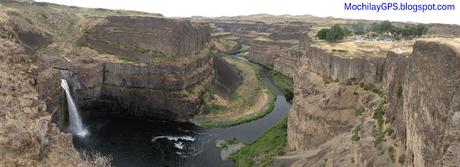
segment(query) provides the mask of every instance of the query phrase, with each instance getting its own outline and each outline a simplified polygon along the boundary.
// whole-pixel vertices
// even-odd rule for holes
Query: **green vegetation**
[[[373,134],[374,141],[373,139],[373,141],[375,145],[376,145],[382,142],[385,136],[385,133],[381,130],[379,130]]]
[[[236,138],[232,138],[234,139],[224,140],[223,143],[222,143],[217,147],[222,148],[226,148],[231,145],[236,144]]]
[[[272,71],[271,74],[272,79],[275,85],[280,88],[287,92],[293,92],[293,79],[281,73],[276,71]]]
[[[394,128],[389,127],[389,128],[386,129],[386,132],[388,136],[392,136],[393,135],[395,131]]]
[[[394,26],[391,22],[387,21],[385,21],[378,23],[374,23],[369,27],[363,26],[365,25],[361,23],[355,24],[353,26],[354,34],[358,35],[362,35],[367,33],[367,36],[371,38],[382,37],[391,37],[397,39],[406,38],[410,38],[414,37],[421,36],[427,33],[428,29],[425,24],[410,25],[406,25],[403,27]]]
[[[363,114],[365,111],[364,107],[361,106],[357,108],[353,111],[355,111],[355,115],[359,116]]]
[[[126,45],[123,47],[129,51],[135,52],[139,50],[140,49],[136,46],[132,44],[127,44],[129,45]]]
[[[382,142],[387,132],[383,130],[384,122],[384,107],[382,102],[374,111],[373,116],[372,118],[377,121],[378,129],[373,135],[374,139],[374,144],[376,144],[376,145]]]
[[[151,56],[156,57],[164,57],[167,56],[163,53],[159,51],[150,50],[149,53]]]
[[[383,129],[384,119],[384,108],[383,104],[380,104],[374,111],[373,116],[372,118],[377,121],[377,124],[379,129]]]
[[[330,28],[325,28],[318,31],[317,35],[316,35],[319,39],[328,41],[329,42],[336,42],[343,39],[346,36],[350,34],[350,33],[346,28],[342,28],[340,25],[336,24],[329,29]]]
[[[331,77],[325,76],[323,76],[323,81],[325,86],[326,85],[330,83],[334,82],[334,81]]]
[[[358,24],[353,24],[352,27],[352,29],[355,35],[361,35],[365,33],[365,27],[363,23],[356,23]]]
[[[130,56],[121,55],[117,55],[117,59],[118,57],[120,60],[136,63],[142,63],[138,58]]]
[[[238,167],[269,166],[272,161],[272,157],[283,154],[284,152],[283,150],[287,142],[287,117],[285,119],[272,128],[266,131],[263,135],[253,142],[247,145],[237,152],[231,154],[229,158],[235,161],[235,165]]]
[[[359,133],[361,129],[361,127],[359,124],[358,126],[353,128],[352,131],[352,141],[359,141],[360,139]]]
[[[389,157],[392,162],[395,162],[395,148],[392,146],[391,145],[388,149],[388,151]]]
[[[381,97],[385,96],[384,95],[383,91],[379,89],[374,85],[370,83],[361,83],[361,85],[360,85],[363,89],[367,91],[371,91],[377,94]]]
[[[222,104],[221,102],[215,100],[214,97],[215,88],[209,89],[205,95],[205,100],[207,103],[205,106],[207,111],[210,111],[206,114],[199,114],[196,118],[200,125],[204,127],[228,127],[248,122],[262,117],[269,113],[273,110],[276,97],[275,93],[270,88],[270,87],[263,82],[260,77],[261,66],[250,62],[245,62],[233,57],[223,57],[226,61],[235,66],[243,78],[242,82],[230,92],[226,104]]]
[[[406,158],[404,154],[401,154],[399,157],[398,163],[399,162],[402,166],[405,162],[405,160]]]

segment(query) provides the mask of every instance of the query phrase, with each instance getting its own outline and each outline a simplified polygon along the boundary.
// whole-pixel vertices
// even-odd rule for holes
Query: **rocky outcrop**
[[[274,62],[274,60],[278,57],[289,48],[295,45],[296,44],[295,42],[287,41],[275,41],[268,39],[256,39],[251,42],[250,47],[248,58],[249,60],[265,65],[269,66],[273,66]]]
[[[122,16],[109,16],[104,18],[106,20],[88,30],[88,36],[92,37],[91,39],[99,40],[101,42],[106,42],[110,44],[116,44],[120,46],[134,46],[141,50],[149,50],[158,51],[167,55],[175,57],[183,57],[199,53],[202,50],[207,46],[209,35],[209,28],[207,25],[199,23],[193,23],[186,20],[170,19],[159,17]]]
[[[414,46],[414,50],[411,56],[409,56],[405,73],[405,77],[402,88],[403,114],[405,115],[406,133],[406,153],[414,166],[456,166],[460,165],[459,159],[460,155],[460,144],[459,140],[460,128],[460,63],[460,49],[459,44],[453,45],[436,42],[429,42],[419,41]]]
[[[300,42],[304,47],[301,58],[306,62],[294,76],[294,87],[295,98],[289,115],[288,130],[288,147],[305,156],[294,165],[332,164],[341,163],[337,156],[351,156],[354,163],[366,166],[396,166],[395,157],[404,157],[402,163],[405,166],[459,166],[460,149],[458,140],[459,130],[459,97],[460,74],[459,65],[460,59],[459,44],[454,42],[419,41],[415,43],[411,54],[401,54],[390,52],[383,58],[345,58],[311,46],[306,42]],[[346,154],[327,153],[332,148],[340,147],[336,142],[349,138],[346,143],[350,142],[352,127],[361,127],[358,133],[360,138],[346,149]],[[361,82],[370,83],[381,86],[385,101],[376,94],[354,85]],[[391,129],[395,128],[395,136],[390,138],[383,135],[383,142],[376,143],[380,129]],[[384,119],[388,123],[381,126],[376,123],[375,112],[380,106],[384,111]],[[364,114],[359,117],[353,117],[353,110],[359,107],[363,107]],[[327,83],[321,77],[329,77],[339,82]],[[321,161],[322,159],[338,159],[328,162]],[[384,152],[391,147],[391,153]],[[318,154],[322,151],[326,150],[325,154]]]
[[[213,72],[213,64],[208,46],[208,27],[188,21],[149,17],[122,17],[114,16],[107,18],[108,22],[102,22],[96,25],[80,39],[81,43],[90,42],[92,47],[100,43],[102,47],[94,47],[99,53],[106,52],[109,47],[133,53],[131,56],[139,58],[139,56],[149,57],[160,60],[155,62],[144,59],[139,59],[143,64],[125,62],[97,61],[89,66],[73,65],[65,67],[74,73],[76,92],[77,102],[85,109],[90,109],[102,105],[98,103],[110,103],[112,107],[105,110],[136,116],[150,116],[178,120],[186,120],[190,118],[200,109],[201,95],[211,80]],[[152,50],[165,54],[158,57],[150,55]],[[125,55],[116,55],[121,52],[114,52],[115,56],[127,56]],[[175,59],[165,63],[165,59]]]
[[[283,74],[292,78],[294,77],[297,72],[297,70],[301,68],[304,63],[301,61],[304,59],[303,54],[304,56],[303,51],[302,51],[298,49],[300,48],[297,47],[289,49],[288,50],[281,54],[281,56],[274,59],[274,70],[275,70]]]
[[[52,113],[59,111],[59,100],[53,99],[62,95],[58,90],[59,79],[54,80],[55,73],[51,71],[44,73],[38,73],[38,67],[33,64],[35,63],[24,47],[15,38],[9,39],[1,38],[0,41],[0,110],[0,164],[8,166],[89,166],[86,162],[79,158],[78,154],[71,143],[71,136],[62,133],[52,122]],[[7,25],[2,23],[3,26]]]
[[[0,12],[0,69],[0,123],[0,164],[10,166],[106,166],[81,159],[72,144],[72,137],[60,131],[52,121],[59,118],[59,113],[65,113],[65,100],[59,79],[64,78],[68,80],[75,100],[84,114],[97,111],[98,107],[110,112],[145,117],[150,116],[178,120],[188,120],[199,110],[202,102],[201,96],[211,82],[214,74],[212,58],[210,57],[209,32],[208,24],[196,23],[180,19],[169,19],[137,13],[131,17],[135,12],[88,9],[83,11],[79,8],[62,6],[44,3],[25,3],[13,1],[7,3],[3,3]],[[67,75],[62,75],[63,70]]]
[[[213,57],[214,66],[216,73],[216,77],[215,84],[217,87],[217,92],[220,97],[227,98],[230,94],[231,91],[239,84],[240,84],[242,79],[237,70],[235,67],[226,61],[221,57],[217,56]]]

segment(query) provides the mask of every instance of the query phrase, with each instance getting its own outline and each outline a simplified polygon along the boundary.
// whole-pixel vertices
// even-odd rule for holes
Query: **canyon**
[[[1,0],[0,15],[0,164],[7,166],[106,166],[107,161],[102,157],[87,157],[73,145],[76,139],[65,130],[67,107],[66,94],[60,87],[61,79],[67,80],[74,99],[83,115],[121,116],[132,119],[157,119],[170,121],[189,131],[208,132],[250,143],[275,123],[280,121],[287,115],[286,143],[281,155],[271,155],[269,166],[460,166],[460,25],[428,24],[429,30],[425,37],[392,44],[377,41],[347,42],[331,45],[314,37],[318,27],[331,26],[336,23],[350,27],[355,20],[301,16],[250,15],[246,16],[206,18],[207,17],[168,18],[158,14],[133,11],[83,8],[28,1]],[[287,103],[280,90],[276,91],[276,99],[274,112],[255,121],[224,129],[211,129],[207,131],[188,124],[195,121],[195,116],[203,113],[207,93],[215,84],[217,95],[226,100],[231,99],[232,92],[243,80],[238,69],[221,55],[232,55],[245,61],[249,60],[264,69],[278,72],[292,79],[294,97],[291,104]],[[252,135],[244,136],[234,130],[257,129]],[[171,140],[193,142],[195,138],[171,138]],[[270,72],[262,71],[259,78],[266,79]],[[170,122],[159,123],[169,128]],[[398,25],[407,25],[411,23],[394,23]],[[156,142],[159,137],[147,142]]]

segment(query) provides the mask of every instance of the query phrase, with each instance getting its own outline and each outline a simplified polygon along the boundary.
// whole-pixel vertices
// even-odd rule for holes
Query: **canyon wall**
[[[183,57],[197,54],[206,47],[209,37],[209,25],[198,23],[193,23],[187,20],[173,19],[158,17],[130,16],[109,16],[104,18],[104,21],[87,30],[90,37],[98,38],[94,40],[103,40],[106,42],[123,46],[133,46],[138,47],[138,49],[158,51],[170,56],[177,57]]]
[[[309,38],[304,40],[297,51],[303,55],[297,60],[305,62],[294,75],[294,102],[289,115],[288,130],[288,144],[291,149],[306,156],[292,165],[306,166],[342,164],[346,166],[356,164],[368,166],[458,166],[460,154],[458,138],[459,130],[459,101],[460,71],[459,65],[460,57],[459,43],[455,42],[419,41],[414,43],[412,54],[388,52],[386,57],[356,58],[345,58],[311,46],[312,42]],[[378,111],[383,111],[385,124],[379,124],[379,118],[374,115]],[[394,136],[385,137],[388,129],[395,129]],[[366,88],[365,84],[357,85],[357,83],[369,83],[375,85],[370,88]],[[331,83],[324,81],[324,76],[336,81]],[[362,107],[363,114],[356,115],[356,110]],[[351,132],[358,127],[357,137]],[[282,72],[293,73],[278,67]],[[399,156],[399,163],[394,161]]]
[[[275,58],[273,63],[274,65],[274,70],[275,70],[283,74],[292,78],[293,78],[295,74],[296,74],[298,69],[300,69],[303,64],[302,60],[304,53],[297,48],[293,48],[289,49],[282,53],[279,57]]]
[[[273,66],[274,62],[274,60],[278,57],[289,48],[297,44],[295,42],[285,41],[275,41],[268,39],[253,39],[251,43],[248,58],[249,60],[268,66]]]
[[[192,117],[201,107],[203,93],[212,81],[214,74],[212,58],[210,56],[209,29],[208,24],[192,22],[184,19],[167,19],[159,16],[126,11],[85,9],[43,3],[3,2],[0,11],[0,88],[0,151],[0,164],[8,166],[107,166],[80,156],[73,146],[71,135],[63,133],[56,125],[62,119],[58,113],[66,113],[65,97],[60,84],[62,77],[68,80],[75,100],[83,114],[100,111],[116,112],[120,114],[146,117],[150,116],[184,121]]]
[[[116,62],[103,60],[97,61],[91,66],[72,65],[66,68],[75,73],[74,76],[80,85],[76,91],[77,102],[85,109],[90,109],[108,103],[113,107],[104,109],[123,114],[138,116],[150,116],[175,120],[186,120],[192,117],[201,107],[201,95],[212,80],[213,70],[213,65],[208,44],[209,28],[203,24],[193,23],[189,21],[150,17],[125,17],[111,16],[93,27],[78,41],[90,42],[92,46],[102,43],[105,47],[91,47],[100,53],[104,53],[109,50],[116,49],[134,54],[124,55],[120,52],[112,52],[117,56],[146,56],[159,61],[149,61],[145,59],[139,59],[140,62],[146,64]],[[165,55],[160,56],[148,55],[150,50],[159,51]]]

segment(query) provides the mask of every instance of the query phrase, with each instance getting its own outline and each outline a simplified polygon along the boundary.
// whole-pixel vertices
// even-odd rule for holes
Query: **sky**
[[[83,7],[100,8],[119,9],[143,11],[162,14],[169,17],[179,17],[202,16],[212,17],[225,16],[232,16],[256,14],[262,13],[266,14],[283,15],[281,14],[300,15],[308,14],[316,16],[325,17],[330,16],[340,18],[346,18],[376,20],[406,21],[426,23],[437,23],[460,24],[460,0],[35,0],[39,1]],[[380,4],[392,2],[416,4],[451,4],[455,5],[455,10],[445,11],[427,11],[423,12],[403,11],[352,11],[344,9],[344,4],[347,3],[359,4],[366,3]]]

